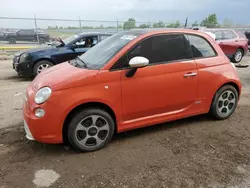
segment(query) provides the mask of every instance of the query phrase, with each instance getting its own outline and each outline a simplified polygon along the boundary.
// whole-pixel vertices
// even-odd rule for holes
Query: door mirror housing
[[[149,60],[147,58],[139,56],[132,58],[129,62],[129,66],[132,68],[139,68],[147,66],[149,64]]]

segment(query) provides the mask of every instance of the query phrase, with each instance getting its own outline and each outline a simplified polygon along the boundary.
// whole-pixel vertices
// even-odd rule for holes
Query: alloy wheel
[[[219,114],[224,117],[228,116],[234,109],[234,108],[236,104],[236,98],[235,94],[231,91],[229,90],[224,91],[220,96],[217,104],[217,109]]]
[[[89,116],[88,116],[78,123],[75,130],[75,137],[77,142],[81,145],[86,148],[90,148],[98,146],[104,142],[107,138],[110,130],[109,125],[106,119],[103,117],[99,115],[91,115]]]
[[[37,74],[38,74],[47,69],[51,67],[51,65],[47,64],[40,64],[42,65],[38,66],[37,70]]]
[[[243,55],[241,50],[240,50],[236,52],[235,56],[235,60],[238,62],[241,60]]]

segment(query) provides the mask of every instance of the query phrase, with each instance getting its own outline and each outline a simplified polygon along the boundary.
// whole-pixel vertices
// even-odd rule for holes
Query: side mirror
[[[140,68],[147,66],[149,64],[149,60],[147,58],[139,56],[132,58],[129,62],[129,66],[132,68],[128,70],[126,74],[126,78],[127,76],[128,78],[134,76],[134,75],[139,67]]]
[[[129,66],[132,68],[139,68],[147,66],[149,64],[149,60],[147,58],[139,56],[132,58],[129,62]]]

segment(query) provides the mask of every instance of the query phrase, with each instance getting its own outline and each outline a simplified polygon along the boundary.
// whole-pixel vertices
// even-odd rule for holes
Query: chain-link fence
[[[125,30],[135,28],[183,28],[204,27],[198,24],[188,24],[190,23],[194,23],[185,18],[181,21],[176,20],[166,21],[137,21],[132,18],[126,21],[117,19],[113,20],[85,20],[79,17],[75,19],[66,19],[44,18],[34,17],[27,18],[7,17],[0,17],[0,41],[1,45],[8,45],[8,43],[23,44],[29,43],[30,44],[34,44],[48,42],[58,37],[62,38],[62,39],[75,34],[83,32],[95,32],[116,33]],[[239,26],[237,27],[226,27],[229,28],[233,28],[238,29],[244,31],[250,31],[250,26]],[[49,37],[45,39],[39,36],[46,33]],[[217,25],[212,25],[211,28],[220,27],[224,27]]]

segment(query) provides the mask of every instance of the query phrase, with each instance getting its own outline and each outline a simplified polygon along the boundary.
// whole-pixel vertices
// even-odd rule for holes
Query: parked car
[[[250,45],[250,31],[246,31],[245,34],[248,40],[248,45]]]
[[[216,40],[228,58],[234,63],[238,63],[242,60],[243,56],[247,54],[248,50],[248,41],[246,37],[242,34],[241,33],[234,30],[226,29],[211,29],[209,30],[205,30],[208,31],[213,32],[216,36]]]
[[[15,44],[17,40],[18,41],[36,41],[37,43],[37,35],[38,33],[39,43],[42,44],[46,44],[44,43],[49,42],[50,38],[49,34],[42,30],[38,30],[36,33],[36,30],[32,29],[19,29],[21,30],[10,32],[6,32],[5,35],[4,40],[9,42],[11,44]]]
[[[80,34],[74,35],[64,40],[59,39],[59,41],[54,42],[47,47],[37,48],[32,49],[20,52],[15,55],[13,61],[13,69],[15,69],[20,76],[30,77],[35,76],[40,73],[44,70],[54,65],[73,59],[80,55],[84,53],[90,48],[102,40],[110,36],[112,34],[100,33],[84,33]]]
[[[205,33],[186,29],[168,30],[149,30],[131,30],[113,35],[89,50],[84,54],[75,59],[50,68],[39,74],[27,88],[23,109],[24,125],[27,139],[47,143],[61,143],[67,140],[75,148],[82,151],[93,151],[104,147],[111,139],[115,132],[121,132],[196,115],[210,113],[216,118],[221,120],[230,117],[235,110],[241,93],[242,86],[234,65],[229,60],[215,41]]]

